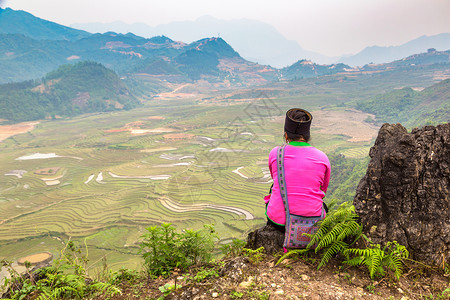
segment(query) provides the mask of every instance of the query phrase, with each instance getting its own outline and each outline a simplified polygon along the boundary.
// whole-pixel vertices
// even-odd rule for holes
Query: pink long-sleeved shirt
[[[323,199],[327,190],[330,178],[330,164],[327,156],[321,151],[304,142],[291,142],[285,149],[284,163],[287,193],[289,202],[290,212],[292,214],[304,216],[320,216],[323,203]],[[274,184],[272,190],[268,203],[266,214],[269,219],[273,222],[280,225],[285,225],[286,216],[283,201],[281,197],[278,183],[277,164],[276,159],[278,147],[274,147],[269,154],[269,167]]]

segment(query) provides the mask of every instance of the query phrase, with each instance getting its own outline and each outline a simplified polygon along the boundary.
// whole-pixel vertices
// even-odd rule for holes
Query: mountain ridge
[[[338,62],[347,64],[353,66],[360,66],[371,63],[377,64],[382,63],[387,63],[398,60],[416,53],[424,52],[431,48],[434,48],[441,51],[450,50],[450,33],[442,33],[437,35],[427,36],[425,35],[398,46],[373,46],[367,47],[358,53],[350,56],[339,59]]]
[[[331,62],[332,60],[324,55],[303,49],[297,42],[286,38],[271,25],[259,21],[246,19],[224,20],[219,19],[209,16],[202,16],[193,21],[178,21],[160,25],[153,27],[149,25],[142,23],[127,24],[123,22],[117,21],[109,23],[88,23],[84,24],[80,23],[70,24],[75,28],[82,28],[88,31],[95,32],[105,32],[111,30],[124,33],[129,32],[148,37],[154,35],[166,35],[178,40],[186,42],[192,42],[200,39],[206,36],[221,36],[231,44],[245,59],[267,65],[278,67],[284,67],[289,65],[302,58],[314,60],[320,59],[325,62]]]
[[[72,28],[39,18],[25,11],[19,10],[14,10],[10,8],[6,8],[4,9],[0,8],[0,33],[16,33],[23,34],[38,40],[40,39],[61,40],[74,40],[89,36],[91,34],[85,31]]]

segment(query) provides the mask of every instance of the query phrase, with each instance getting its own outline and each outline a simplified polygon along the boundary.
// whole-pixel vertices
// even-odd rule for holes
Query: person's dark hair
[[[307,115],[303,110],[297,109],[293,109],[289,111],[288,110],[287,116],[291,119],[295,121],[301,121],[305,122],[310,120],[310,116]],[[297,141],[298,140],[303,139],[307,142],[311,139],[310,135],[294,134],[295,133],[286,132],[288,138],[293,141]]]

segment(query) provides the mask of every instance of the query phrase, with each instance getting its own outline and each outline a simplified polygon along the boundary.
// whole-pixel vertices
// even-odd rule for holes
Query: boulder
[[[449,198],[450,180],[450,123],[435,126],[426,126],[420,129],[413,129],[410,134],[401,124],[383,124],[374,145],[370,151],[371,160],[368,166],[367,172],[358,185],[354,201],[355,208],[360,217],[366,234],[376,243],[382,244],[395,240],[407,247],[413,259],[420,260],[429,264],[443,266],[450,261],[449,248],[450,242]]]
[[[284,233],[279,231],[270,225],[267,225],[249,233],[248,235],[246,248],[253,249],[257,249],[263,246],[265,249],[265,253],[270,254],[276,253],[283,250]]]

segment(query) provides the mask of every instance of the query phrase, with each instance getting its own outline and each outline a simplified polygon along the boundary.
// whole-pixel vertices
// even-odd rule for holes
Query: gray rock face
[[[269,225],[265,225],[265,226],[258,229],[249,233],[248,235],[246,248],[253,249],[257,249],[263,246],[265,249],[265,253],[270,254],[278,252],[283,250],[284,233],[277,230],[273,227]]]
[[[450,261],[450,227],[449,212],[450,168],[450,123],[436,126],[426,126],[420,129],[415,129],[410,133],[400,124],[384,124],[381,128],[375,143],[370,152],[371,160],[366,174],[359,183],[354,200],[356,210],[360,217],[366,233],[375,243],[382,243],[395,240],[407,247],[413,259],[440,266]]]

